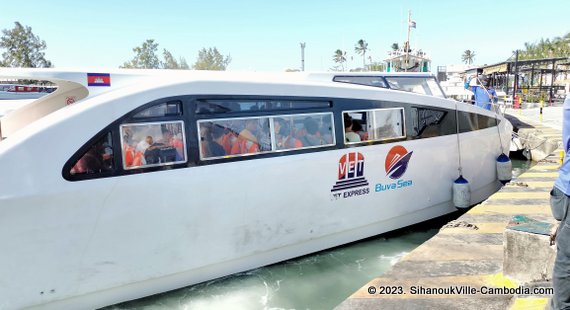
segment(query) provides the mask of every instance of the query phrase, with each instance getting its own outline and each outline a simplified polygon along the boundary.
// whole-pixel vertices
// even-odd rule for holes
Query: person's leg
[[[553,273],[553,286],[554,290],[553,303],[554,309],[570,309],[570,222],[568,217],[561,225],[556,238],[557,252]],[[568,203],[570,199],[566,198],[566,203]]]

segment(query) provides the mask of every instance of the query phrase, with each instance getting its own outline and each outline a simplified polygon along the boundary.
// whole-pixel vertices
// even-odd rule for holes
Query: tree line
[[[370,51],[368,44],[365,40],[361,39],[356,42],[354,49],[354,52],[358,55],[362,56],[362,67],[359,67],[348,70],[351,71],[357,72],[364,71],[384,71],[384,64],[376,62],[373,62],[371,56],[368,57],[369,62],[370,63],[366,64],[366,53]],[[336,71],[344,71],[349,68],[347,68],[347,52],[340,49],[334,51],[332,59],[336,65],[329,70]]]
[[[542,38],[538,41],[524,43],[524,49],[519,50],[519,60],[539,59],[561,57],[570,57],[570,32],[561,37],[555,37],[552,39],[546,39]],[[464,51],[461,57],[462,61],[466,64],[472,64],[475,57],[475,52],[469,49]]]
[[[229,55],[225,56],[220,53],[216,47],[202,48],[194,64],[190,66],[184,57],[176,57],[169,51],[163,48],[161,56],[158,49],[159,44],[153,39],[147,39],[139,46],[133,48],[134,56],[131,60],[124,62],[121,68],[172,69],[219,70],[226,70],[232,59]],[[14,28],[2,30],[2,37],[0,37],[0,49],[4,50],[0,63],[0,67],[53,67],[52,62],[45,58],[46,42],[32,32],[32,27],[22,25],[20,22],[15,22]],[[570,32],[563,36],[550,39],[544,39],[531,43],[524,43],[524,49],[519,51],[519,60],[558,57],[570,57]],[[384,71],[384,64],[377,62],[373,62],[371,56],[365,57],[370,51],[367,41],[360,39],[355,43],[354,52],[362,57],[362,67],[350,69],[350,71]],[[335,71],[347,71],[347,52],[337,48],[333,54],[332,60],[336,65],[329,70]],[[473,64],[476,53],[469,49],[464,51],[461,57],[462,63]],[[393,43],[392,49],[399,50],[398,43]]]
[[[163,49],[162,54],[163,60],[159,59],[158,50],[158,44],[152,39],[148,39],[140,45],[132,49],[135,54],[133,59],[124,63],[121,67],[122,68],[155,69],[191,69],[184,57],[175,58],[170,51]],[[221,71],[225,70],[231,61],[231,56],[224,56],[215,48],[203,48],[200,50],[196,61],[191,68],[195,70],[216,70]]]
[[[162,60],[158,53],[158,43],[153,39],[148,39],[140,45],[132,49],[135,54],[131,60],[124,62],[120,68],[161,69],[184,69],[207,70],[226,70],[231,61],[230,55],[224,56],[218,51],[216,47],[202,48],[199,52],[195,63],[190,67],[183,57],[176,58],[169,50],[162,49]],[[22,25],[20,22],[15,22],[14,28],[2,30],[2,37],[0,37],[0,49],[4,49],[0,63],[0,67],[48,68],[53,66],[52,62],[45,58],[46,42],[32,32],[32,27]]]

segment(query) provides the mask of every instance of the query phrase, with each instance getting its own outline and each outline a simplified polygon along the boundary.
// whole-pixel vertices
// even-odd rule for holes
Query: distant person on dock
[[[570,103],[570,97],[567,97],[564,103],[563,110],[563,122],[562,141],[565,154],[562,165],[559,170],[559,175],[550,194],[550,200],[551,210],[554,218],[560,222],[556,231],[551,236],[551,241],[555,240],[557,251],[553,272],[553,283],[554,293],[550,305],[551,309],[570,309],[570,219],[568,215],[570,203]]]
[[[475,76],[468,80],[465,84],[465,88],[468,89],[474,93],[475,101],[475,105],[483,108],[488,110],[492,110],[492,104],[497,96],[495,89],[491,86],[489,78],[485,74],[480,76]]]

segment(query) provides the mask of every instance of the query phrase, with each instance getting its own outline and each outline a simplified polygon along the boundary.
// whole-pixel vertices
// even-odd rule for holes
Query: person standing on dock
[[[559,175],[550,194],[550,200],[551,210],[554,218],[560,222],[556,231],[550,238],[556,242],[557,252],[553,272],[553,282],[554,294],[551,300],[550,309],[570,309],[570,221],[568,214],[570,203],[570,160],[569,156],[570,146],[570,97],[567,97],[564,103],[563,110],[563,122],[562,141],[565,154],[563,163],[559,170]]]
[[[465,84],[465,88],[473,92],[475,97],[475,105],[486,109],[491,110],[494,99],[497,95],[495,90],[490,85],[490,80],[486,75],[482,75],[478,77],[477,76],[473,77]]]

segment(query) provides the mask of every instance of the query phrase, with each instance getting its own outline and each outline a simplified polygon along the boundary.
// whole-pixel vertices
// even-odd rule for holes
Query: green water
[[[455,213],[438,219],[409,227],[394,232],[300,258],[199,284],[173,291],[105,308],[107,310],[140,309],[155,310],[178,309],[182,310],[209,309],[332,309],[369,281],[385,272],[403,256],[436,234],[441,226],[449,221],[459,217],[462,213]],[[513,160],[513,176],[517,176],[531,167],[531,162],[517,160]]]

